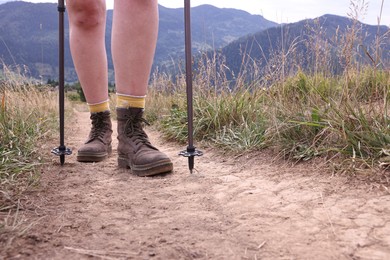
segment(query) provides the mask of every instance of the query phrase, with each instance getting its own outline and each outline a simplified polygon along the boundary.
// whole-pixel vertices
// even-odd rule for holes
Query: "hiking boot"
[[[142,128],[142,123],[147,123],[145,119],[143,119],[143,109],[139,108],[117,108],[118,132],[118,138],[119,142],[118,147],[118,166],[121,168],[130,168],[135,175],[142,176],[151,176],[172,171],[173,165],[169,158],[150,143],[147,135]]]
[[[92,121],[92,127],[88,139],[82,147],[78,150],[77,161],[84,162],[98,162],[103,160],[107,158],[110,153],[112,152],[112,148],[111,144],[112,140],[111,136],[113,131],[109,111],[103,111],[105,112],[93,113],[91,114],[90,118]]]

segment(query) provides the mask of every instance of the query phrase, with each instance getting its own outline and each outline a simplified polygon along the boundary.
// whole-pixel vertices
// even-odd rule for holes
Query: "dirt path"
[[[33,194],[35,211],[24,211],[25,217],[35,222],[23,237],[16,239],[4,249],[8,257],[36,259],[126,259],[390,259],[390,196],[386,189],[372,189],[364,184],[352,185],[342,178],[319,174],[308,168],[280,166],[275,165],[265,156],[258,155],[247,158],[224,159],[212,151],[206,151],[205,156],[196,160],[197,174],[189,175],[186,159],[176,155],[183,147],[162,142],[154,132],[150,132],[152,141],[173,159],[175,170],[173,174],[152,178],[139,178],[117,168],[115,153],[107,162],[95,164],[80,164],[75,161],[75,156],[68,157],[65,167],[58,166],[57,158],[44,170],[41,190]],[[75,151],[87,135],[89,122],[87,113],[76,112],[77,119],[71,130],[74,134],[68,134],[67,145]]]

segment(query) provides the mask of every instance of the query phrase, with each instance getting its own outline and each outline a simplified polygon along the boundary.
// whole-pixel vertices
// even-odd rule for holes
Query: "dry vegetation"
[[[195,124],[194,133],[196,140],[234,152],[242,152],[270,148],[283,157],[297,161],[306,161],[316,157],[323,158],[329,167],[339,172],[350,172],[371,170],[376,171],[388,168],[390,143],[389,112],[389,92],[390,80],[389,61],[382,59],[381,52],[382,46],[389,43],[390,31],[383,35],[377,35],[377,41],[371,46],[364,46],[364,52],[361,51],[359,28],[357,21],[365,11],[367,6],[365,1],[351,1],[350,17],[354,22],[345,35],[336,34],[333,40],[339,47],[336,53],[328,45],[322,36],[325,32],[318,23],[311,30],[310,40],[305,42],[308,59],[302,61],[310,64],[310,70],[303,71],[299,52],[296,48],[301,39],[297,38],[288,46],[283,45],[274,49],[274,53],[263,69],[258,68],[261,61],[252,60],[249,56],[244,56],[240,73],[231,80],[231,72],[224,62],[224,58],[215,53],[212,55],[206,54],[196,61],[196,71],[194,77],[195,98],[194,102]],[[184,77],[183,73],[175,78],[161,73],[154,75],[148,102],[148,119],[156,122],[167,138],[185,142],[187,134]],[[338,59],[343,72],[337,75],[333,73],[334,59]]]
[[[57,118],[56,114],[57,110],[56,93],[42,86],[38,87],[34,84],[32,84],[25,78],[10,71],[4,66],[5,70],[1,76],[0,85],[0,99],[1,103],[0,110],[0,187],[0,233],[10,233],[18,235],[22,234],[25,230],[26,226],[21,226],[22,221],[18,214],[19,210],[23,207],[21,200],[22,194],[27,190],[38,183],[39,179],[39,167],[44,161],[43,154],[48,154],[40,150],[41,144],[49,139],[53,138],[53,133],[57,129],[56,124]]]

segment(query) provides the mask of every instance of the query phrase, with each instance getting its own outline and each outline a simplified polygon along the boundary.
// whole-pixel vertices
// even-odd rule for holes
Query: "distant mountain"
[[[355,22],[349,18],[333,15],[325,15],[315,19],[309,19],[294,23],[281,25],[264,30],[252,35],[240,38],[240,39],[231,43],[219,50],[220,54],[225,57],[227,67],[236,75],[243,69],[242,64],[247,62],[252,65],[255,60],[257,67],[262,75],[267,75],[272,78],[273,75],[281,75],[280,71],[284,69],[285,73],[293,72],[299,69],[314,72],[322,67],[334,73],[341,73],[347,60],[343,59],[343,52],[349,51],[344,46],[351,46],[350,50],[353,54],[344,53],[354,59],[366,64],[373,64],[371,57],[374,61],[376,57],[377,46],[376,39],[380,38],[379,55],[381,59],[378,63],[380,67],[390,67],[390,28],[385,26],[373,26]],[[355,30],[356,38],[353,42],[350,40],[351,30]]]
[[[9,67],[22,66],[29,69],[31,75],[35,77],[41,77],[45,80],[49,78],[57,78],[58,65],[58,14],[56,4],[48,3],[40,3],[36,4],[19,1],[5,3],[0,5],[0,60]],[[222,9],[209,5],[205,5],[192,8],[192,28],[194,52],[220,48],[239,38],[277,25],[277,24],[267,20],[258,15],[252,15],[243,11],[232,9]],[[155,66],[162,66],[169,61],[183,57],[184,49],[184,16],[182,8],[172,9],[159,6],[160,20],[158,44],[156,49]],[[77,80],[70,54],[68,39],[68,22],[67,15],[65,19],[66,45],[66,80],[71,81]],[[111,57],[110,43],[112,23],[112,10],[107,10],[107,26],[106,41],[110,71],[113,67]]]
[[[257,32],[277,25],[276,23],[269,21],[258,15],[250,15],[249,13],[235,9],[217,8],[211,5],[204,5],[192,8],[191,14],[192,24],[192,31],[193,47],[195,51],[204,51],[212,49],[217,49],[243,36]],[[159,40],[157,50],[157,61],[161,56],[164,61],[167,54],[170,57],[179,54],[184,52],[184,16],[182,8],[176,9],[167,8],[160,6],[160,17]]]

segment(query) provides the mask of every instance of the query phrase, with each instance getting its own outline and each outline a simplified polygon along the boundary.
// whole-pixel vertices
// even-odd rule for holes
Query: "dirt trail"
[[[390,259],[390,196],[386,190],[372,189],[364,184],[352,185],[345,179],[337,177],[332,178],[327,174],[321,175],[306,166],[291,167],[275,165],[266,156],[254,155],[249,158],[242,157],[225,159],[212,151],[206,151],[204,157],[196,158],[197,174],[189,175],[186,159],[176,155],[183,147],[161,141],[155,132],[149,131],[152,141],[173,159],[175,169],[173,174],[152,178],[140,178],[116,167],[116,149],[109,160],[99,164],[82,164],[75,161],[75,156],[68,157],[65,167],[58,166],[58,158],[53,158],[53,164],[48,165],[43,174],[41,188],[32,194],[34,211],[24,211],[25,217],[35,223],[24,236],[15,240],[5,249],[8,257],[36,259],[126,259]],[[83,142],[88,132],[88,113],[76,112],[76,119],[67,136],[67,145],[77,152],[76,148]]]

